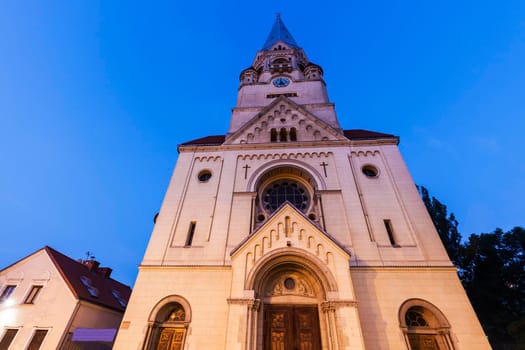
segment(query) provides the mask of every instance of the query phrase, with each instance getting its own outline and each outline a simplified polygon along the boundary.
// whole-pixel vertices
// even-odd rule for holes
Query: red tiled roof
[[[371,131],[360,129],[352,129],[350,130],[344,130],[344,136],[349,139],[352,140],[380,139],[381,138],[398,138],[397,136],[390,134],[383,133]],[[199,145],[204,146],[215,146],[223,144],[225,140],[225,135],[212,135],[192,140],[181,144],[181,146]]]
[[[208,136],[197,139],[192,140],[181,144],[181,146],[192,145],[221,145],[225,140],[225,135],[210,135],[212,136]]]
[[[78,299],[87,301],[92,303],[111,308],[117,310],[122,311],[126,308],[121,305],[113,293],[114,290],[126,305],[131,293],[131,288],[111,278],[103,276],[95,271],[91,271],[87,266],[80,262],[72,259],[47,246],[43,248],[48,254],[61,274],[73,293]],[[96,288],[98,295],[97,297],[92,296],[85,285],[82,282],[81,277],[84,276],[88,278],[92,287]]]
[[[344,130],[344,136],[351,140],[364,140],[368,139],[389,138],[397,138],[397,136],[390,134],[383,133],[372,131],[360,129],[353,129],[351,130]]]

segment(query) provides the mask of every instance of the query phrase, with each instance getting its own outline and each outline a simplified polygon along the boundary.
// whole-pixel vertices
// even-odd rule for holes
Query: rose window
[[[308,191],[300,184],[296,182],[288,180],[280,180],[272,183],[265,188],[262,195],[262,205],[265,211],[271,213],[281,206],[284,202],[288,201],[289,202],[298,209],[304,212],[307,210],[310,204],[310,199]]]

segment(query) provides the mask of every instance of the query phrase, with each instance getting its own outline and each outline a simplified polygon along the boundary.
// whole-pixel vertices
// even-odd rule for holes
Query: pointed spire
[[[264,45],[263,46],[262,50],[269,50],[277,41],[281,41],[293,48],[297,48],[299,47],[286,27],[283,22],[279,13],[277,13],[276,18],[270,33],[269,34]]]

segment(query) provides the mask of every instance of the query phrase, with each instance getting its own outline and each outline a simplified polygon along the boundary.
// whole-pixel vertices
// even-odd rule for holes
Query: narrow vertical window
[[[397,247],[398,245],[395,240],[395,238],[393,232],[392,225],[390,220],[384,220],[384,223],[389,239],[392,246]]]
[[[290,131],[290,141],[297,141],[297,135],[296,128],[294,127],[292,127]]]
[[[15,337],[18,331],[18,329],[6,329],[6,330],[0,342],[0,349],[8,349],[10,345]]]
[[[277,140],[277,130],[274,128],[272,128],[271,131],[271,142],[276,142]]]
[[[36,330],[27,349],[28,350],[39,350],[41,346],[48,331],[49,330]]]
[[[39,285],[33,285],[31,289],[24,302],[26,304],[33,304],[36,298],[43,286]]]
[[[194,237],[196,222],[194,221],[193,220],[190,224],[187,237],[185,244],[186,247],[188,247],[192,245],[192,242]]]
[[[287,132],[285,128],[281,128],[280,131],[280,141],[282,142],[286,142],[287,140]]]
[[[16,288],[16,285],[7,285],[0,296],[0,303],[1,303],[7,300]]]

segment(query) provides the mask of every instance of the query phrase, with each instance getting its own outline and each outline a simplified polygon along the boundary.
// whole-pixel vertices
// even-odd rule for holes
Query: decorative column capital
[[[326,313],[329,312],[335,312],[335,310],[340,308],[347,307],[357,307],[357,301],[351,300],[332,300],[328,301],[324,301],[321,303],[321,307],[322,311]]]
[[[249,309],[255,310],[258,311],[260,307],[260,299],[246,298],[228,298],[227,300],[228,304],[239,305],[247,305]]]

